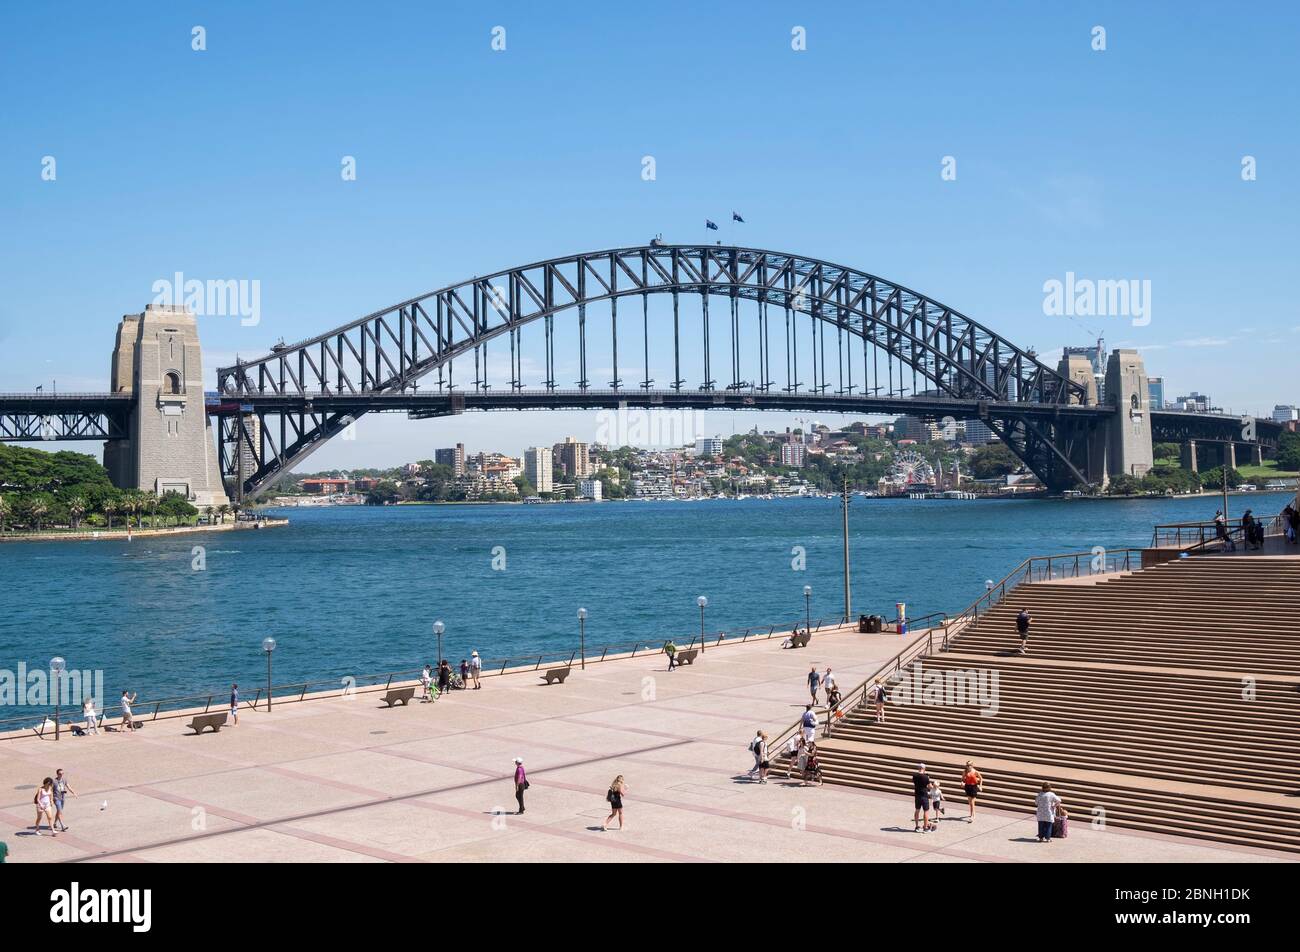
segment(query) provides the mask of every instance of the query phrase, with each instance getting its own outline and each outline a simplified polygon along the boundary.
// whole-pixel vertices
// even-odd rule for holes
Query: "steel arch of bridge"
[[[291,467],[370,408],[373,396],[415,394],[419,379],[437,370],[439,392],[480,393],[486,390],[486,345],[500,337],[510,341],[511,392],[523,392],[521,329],[542,321],[545,339],[545,392],[556,392],[554,318],[564,310],[578,312],[579,393],[588,393],[586,307],[606,301],[611,308],[614,370],[611,390],[624,393],[618,365],[618,302],[640,296],[648,377],[629,392],[650,391],[648,296],[655,293],[672,296],[674,373],[669,392],[750,390],[758,407],[779,392],[827,393],[825,334],[833,327],[839,349],[840,391],[843,395],[844,338],[862,342],[863,384],[852,383],[854,355],[850,351],[848,392],[866,388],[867,358],[894,360],[908,368],[941,396],[982,403],[1067,407],[1086,403],[1086,389],[1038,361],[1034,355],[965,315],[909,288],[849,267],[794,254],[730,246],[653,244],[555,258],[474,278],[377,311],[321,335],[218,370],[218,392],[236,411],[222,418],[221,471],[250,493]],[[1027,414],[984,415],[992,427],[1049,485],[1084,481],[1060,432]],[[702,354],[705,378],[699,388],[688,388],[682,374],[679,298],[699,294],[704,314]],[[711,375],[708,308],[710,296],[729,298],[731,313],[731,382],[720,388]],[[758,380],[742,381],[738,303],[744,299],[758,303]],[[811,318],[813,378],[810,388],[799,380],[796,324],[794,372],[791,376],[790,322],[802,314]],[[774,378],[768,307],[779,307],[785,315],[787,381],[783,389]],[[454,359],[474,356],[473,391],[442,375]],[[248,414],[258,417],[259,426],[245,425]]]

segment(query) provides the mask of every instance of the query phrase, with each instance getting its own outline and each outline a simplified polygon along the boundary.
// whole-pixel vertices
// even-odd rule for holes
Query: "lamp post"
[[[584,607],[579,607],[577,611],[577,616],[580,626],[580,646],[581,668],[585,671],[585,621],[588,615],[588,610]]]
[[[442,654],[442,637],[445,630],[445,624],[440,620],[436,620],[433,626],[433,631],[437,640],[437,662],[440,667],[443,659]]]
[[[65,660],[60,656],[56,656],[50,660],[49,665],[53,683],[56,709],[55,717],[56,727],[56,741],[60,740],[60,706],[62,690],[62,676],[66,668]]]
[[[262,643],[262,648],[266,656],[267,664],[267,679],[268,713],[272,708],[272,654],[276,647],[276,640],[272,637],[266,637]]]
[[[806,620],[805,633],[809,633],[811,628],[810,619],[810,598],[812,593],[812,589],[810,585],[804,585],[803,592],[805,598],[806,608]]]
[[[705,609],[708,604],[707,596],[701,595],[695,599],[700,610],[700,636],[701,644],[700,649],[702,653],[705,648]]]

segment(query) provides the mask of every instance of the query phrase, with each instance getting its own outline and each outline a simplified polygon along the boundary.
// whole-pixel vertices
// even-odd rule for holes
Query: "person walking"
[[[52,835],[57,836],[57,831],[54,825],[53,800],[53,779],[48,777],[43,780],[34,797],[33,801],[36,811],[36,818],[34,826],[36,836],[41,836],[40,828],[42,819],[47,821]]]
[[[63,815],[66,796],[70,792],[74,797],[78,796],[65,779],[63,768],[58,768],[53,781],[52,791],[54,810],[54,823],[60,826],[62,832],[67,832],[67,827]]]
[[[518,805],[517,815],[521,815],[525,812],[524,799],[524,794],[530,785],[527,778],[522,758],[516,757],[514,760],[515,766],[514,779],[515,795]]]
[[[812,704],[816,704],[818,699],[818,694],[821,682],[821,676],[814,663],[811,668],[807,677],[807,681],[811,697]]]
[[[623,798],[627,793],[627,787],[623,775],[618,775],[611,784],[608,790],[606,799],[610,806],[611,812],[602,825],[602,831],[608,831],[609,824],[616,816],[619,822],[619,829],[623,830],[624,822],[623,814],[624,806]]]
[[[1038,842],[1051,842],[1053,828],[1058,812],[1062,810],[1062,801],[1053,791],[1050,783],[1044,782],[1039,793],[1035,796],[1035,808],[1038,832],[1037,836]]]
[[[422,691],[422,695],[421,699],[422,703],[428,703],[431,699],[431,690],[433,678],[432,673],[432,665],[426,663],[422,670],[419,679]]]
[[[868,692],[868,698],[875,707],[875,717],[877,723],[883,723],[885,715],[885,704],[887,693],[880,679],[876,679],[874,683]]]
[[[801,723],[803,738],[805,744],[810,744],[815,742],[815,738],[817,723],[817,718],[812,705],[810,704],[805,706],[805,711],[801,718]]]
[[[766,784],[768,772],[770,768],[770,755],[768,743],[768,736],[766,732],[760,731],[757,739],[758,743],[757,759],[759,783]]]
[[[122,728],[130,733],[134,733],[134,728],[132,712],[132,707],[138,695],[124,690],[121,698],[122,722]]]
[[[470,671],[468,659],[462,659],[460,666],[460,671],[461,685],[462,689],[468,689],[470,682]]]
[[[831,667],[828,665],[822,679],[822,685],[827,697],[827,704],[831,707],[830,698],[831,693],[838,688]]]
[[[232,722],[232,726],[237,726],[238,722],[238,688],[237,683],[232,683],[230,698],[230,715]]]
[[[943,792],[941,786],[941,782],[937,780],[932,780],[929,786],[929,794],[930,810],[933,815],[933,819],[931,823],[931,831],[937,830],[937,822],[940,816],[946,814],[943,804]]]
[[[759,729],[747,748],[753,757],[753,764],[746,776],[752,779],[757,777],[760,772],[761,752],[761,747],[763,736],[763,730]]]
[[[93,696],[88,696],[83,704],[83,716],[85,723],[85,728],[86,732],[97,736],[98,732],[98,724]]]
[[[446,659],[441,659],[438,669],[437,678],[438,689],[440,696],[448,691],[450,683],[451,671],[449,663]]]
[[[666,655],[668,659],[668,671],[674,670],[676,653],[678,649],[674,642],[670,639],[664,646],[663,651]]]
[[[1020,642],[1019,653],[1023,655],[1027,652],[1027,646],[1032,618],[1027,608],[1022,608],[1016,616],[1016,628]]]
[[[966,761],[962,777],[963,790],[968,801],[969,809],[968,823],[973,823],[975,812],[976,798],[982,791],[983,778],[971,761]]]
[[[925,764],[920,764],[912,777],[912,781],[914,789],[914,832],[929,832],[929,787],[930,779]]]
[[[469,663],[470,672],[473,682],[475,691],[481,688],[480,680],[482,664],[481,659],[477,651],[472,651]]]

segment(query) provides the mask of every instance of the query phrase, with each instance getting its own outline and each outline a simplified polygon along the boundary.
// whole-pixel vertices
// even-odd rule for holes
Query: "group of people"
[[[937,830],[938,817],[946,815],[943,792],[941,782],[930,775],[925,764],[920,764],[912,777],[914,797],[914,832],[931,832]],[[969,811],[967,822],[974,823],[976,799],[983,790],[983,778],[972,762],[966,761],[961,778],[964,793],[967,799]]]
[[[477,651],[472,651],[471,656],[461,661],[458,674],[454,671],[448,659],[442,659],[436,668],[431,664],[425,664],[419,679],[422,691],[421,702],[433,702],[445,692],[454,689],[468,689],[472,682],[474,691],[481,688],[481,660]]]
[[[87,696],[82,705],[82,725],[73,725],[74,733],[89,735],[98,735],[101,725],[107,730],[111,729],[103,723],[108,714],[97,711],[94,696]],[[135,728],[132,708],[138,695],[124,689],[120,698],[121,718],[119,729],[126,733],[133,733]]]
[[[46,777],[38,788],[33,799],[36,813],[34,827],[35,835],[42,836],[42,822],[46,823],[52,836],[68,830],[64,817],[65,800],[67,795],[77,796],[65,777],[63,769],[59,767],[53,777]]]
[[[1300,539],[1300,511],[1289,503],[1281,513],[1284,533],[1287,543],[1296,545]]]
[[[780,754],[786,763],[786,779],[794,779],[796,771],[801,785],[822,785],[822,775],[818,752],[815,741],[815,716],[811,733],[806,725],[790,737]],[[748,748],[754,759],[753,765],[747,775],[750,779],[766,785],[772,764],[769,737],[765,731],[758,730]]]

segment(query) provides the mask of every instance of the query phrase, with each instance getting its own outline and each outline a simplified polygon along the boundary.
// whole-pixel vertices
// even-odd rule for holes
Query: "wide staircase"
[[[960,781],[963,763],[973,759],[986,780],[980,804],[1028,813],[1042,781],[1051,781],[1078,825],[1089,822],[1300,853],[1300,558],[1203,556],[1176,560],[1125,574],[1022,584],[950,642],[949,650],[923,657],[902,670],[909,687],[924,687],[920,703],[888,704],[883,725],[865,708],[854,709],[821,746],[826,780],[911,796],[910,776],[919,761],[943,782],[952,816],[965,813]],[[972,671],[996,691],[989,697],[939,696],[944,687],[969,687]],[[1027,655],[1019,655],[1014,617],[1024,607],[1034,617]]]

